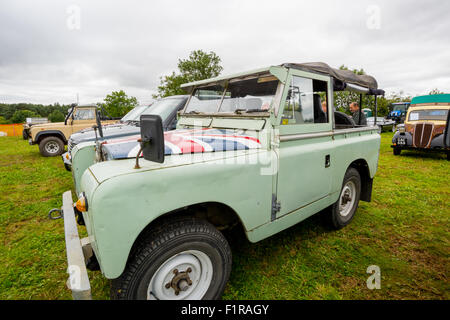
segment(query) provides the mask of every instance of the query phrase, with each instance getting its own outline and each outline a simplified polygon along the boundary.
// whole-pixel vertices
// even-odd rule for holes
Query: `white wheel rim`
[[[182,300],[186,299],[193,300],[201,300],[210,286],[213,274],[213,267],[210,258],[203,252],[195,250],[189,250],[177,254],[168,259],[160,266],[151,279],[147,291],[147,300]],[[177,296],[174,288],[171,287],[167,288],[166,285],[172,281],[175,275],[174,271],[185,272],[190,268],[191,271],[188,274],[191,281],[191,285],[185,285],[185,291],[180,290]]]
[[[341,216],[346,217],[349,215],[354,205],[356,198],[355,200],[356,192],[356,186],[354,182],[352,181],[348,181],[344,186],[341,192],[341,193],[339,201],[339,212]]]
[[[59,150],[59,146],[56,142],[52,141],[49,142],[45,144],[45,150],[49,153],[54,154],[52,153],[57,153]]]

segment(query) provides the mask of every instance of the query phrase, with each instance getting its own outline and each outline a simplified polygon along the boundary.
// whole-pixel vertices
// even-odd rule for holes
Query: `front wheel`
[[[149,233],[142,241],[129,261],[125,270],[119,278],[112,280],[111,287],[111,299],[152,300],[180,300],[184,299],[195,300],[206,300],[219,299],[224,291],[231,269],[231,250],[224,236],[209,222],[192,218],[180,218],[167,220]]]
[[[396,157],[397,156],[401,154],[401,149],[397,148],[393,148],[393,153]]]
[[[360,198],[361,188],[361,180],[359,172],[354,168],[349,168],[345,174],[343,183],[338,201],[331,206],[331,223],[335,229],[340,229],[344,227],[350,223],[354,216],[358,206]]]
[[[42,139],[42,140],[39,144],[39,149],[41,154],[45,157],[51,157],[61,155],[64,151],[64,143],[60,138],[52,136]]]

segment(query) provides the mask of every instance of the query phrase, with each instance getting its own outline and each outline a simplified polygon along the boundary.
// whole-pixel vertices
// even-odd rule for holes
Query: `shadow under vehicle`
[[[441,94],[439,95],[432,95],[415,97],[411,102],[411,106],[408,110],[404,125],[400,125],[392,140],[392,146],[394,155],[400,155],[402,150],[415,150],[427,152],[433,152],[446,153],[448,161],[450,158],[450,149],[449,145],[445,143],[445,138],[448,131],[449,114],[450,106],[450,94]]]
[[[373,182],[377,170],[380,146],[378,127],[357,125],[344,114],[333,112],[333,92],[345,90],[372,96],[377,106],[377,96],[384,94],[373,77],[333,68],[324,63],[287,63],[241,73],[189,83],[181,86],[191,94],[185,107],[180,113],[176,130],[164,132],[161,118],[156,115],[141,115],[141,139],[113,139],[104,144],[99,140],[96,145],[96,162],[83,172],[75,207],[70,190],[63,194],[63,213],[67,255],[70,274],[69,283],[74,299],[91,299],[91,288],[85,264],[92,268],[94,261],[105,277],[111,280],[111,299],[217,299],[221,297],[230,274],[232,263],[231,250],[222,232],[239,225],[250,242],[258,242],[292,226],[323,210],[327,210],[330,225],[339,230],[352,222],[360,200],[370,202]],[[75,218],[86,227],[88,237],[80,240]],[[327,101],[327,113],[322,112],[321,101]]]

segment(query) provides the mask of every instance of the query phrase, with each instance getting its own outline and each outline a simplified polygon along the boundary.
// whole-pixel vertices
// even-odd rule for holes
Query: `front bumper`
[[[67,152],[61,155],[61,156],[65,167],[67,171],[71,171],[72,165],[71,160],[71,156],[69,152]]]
[[[62,209],[63,213],[67,260],[69,277],[67,281],[67,286],[72,292],[73,299],[78,300],[92,300],[90,283],[86,267],[86,262],[92,251],[90,244],[87,238],[80,239],[79,237],[73,204],[71,191],[66,191],[63,195],[63,205]]]
[[[443,148],[420,148],[411,146],[403,145],[395,144],[397,145],[391,145],[391,148],[396,149],[406,150],[417,151],[427,152],[434,153],[449,153],[450,151],[450,147],[449,149]]]

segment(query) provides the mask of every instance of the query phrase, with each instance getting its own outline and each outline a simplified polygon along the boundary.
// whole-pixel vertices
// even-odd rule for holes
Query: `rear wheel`
[[[190,218],[178,218],[167,220],[146,236],[130,259],[124,272],[119,278],[112,280],[111,287],[111,299],[154,300],[180,300],[184,299],[195,300],[203,299],[208,300],[220,298],[225,288],[231,269],[231,251],[226,240],[220,232],[207,221]]]
[[[51,157],[61,155],[64,151],[64,143],[61,139],[57,137],[51,136],[52,137],[47,137],[41,140],[39,144],[40,153],[44,156],[47,157]]]
[[[360,198],[361,188],[361,180],[359,172],[354,168],[349,168],[345,174],[344,179],[339,198],[337,202],[331,206],[331,222],[334,228],[339,229],[343,228],[351,222],[357,209]]]

